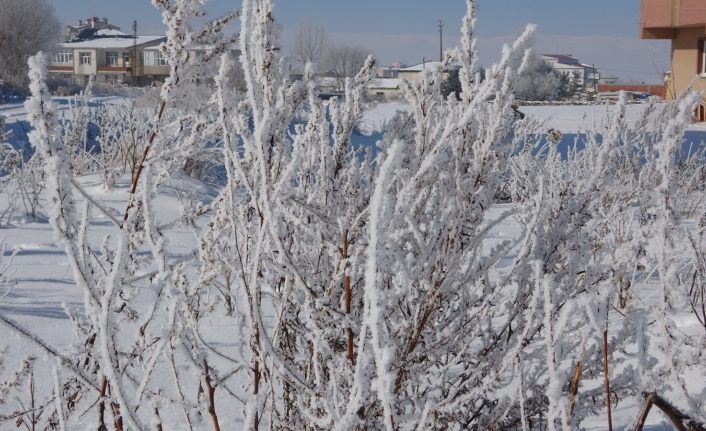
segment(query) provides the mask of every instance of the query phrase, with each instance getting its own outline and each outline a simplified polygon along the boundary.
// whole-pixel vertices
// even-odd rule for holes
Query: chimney
[[[79,27],[83,26],[83,20],[81,19],[78,20],[78,25]]]
[[[97,18],[98,17],[92,17],[91,20],[91,28],[96,28]]]

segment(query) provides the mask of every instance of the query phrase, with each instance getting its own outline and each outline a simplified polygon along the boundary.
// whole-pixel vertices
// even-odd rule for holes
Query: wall
[[[84,75],[88,75],[95,74],[97,70],[97,60],[96,50],[92,49],[74,49],[73,54],[74,68],[75,74]],[[80,61],[81,53],[89,52],[91,55],[91,64],[81,64]]]
[[[701,91],[706,90],[706,76],[697,77],[699,53],[698,52],[698,43],[700,39],[706,38],[706,27],[695,27],[689,28],[676,29],[676,38],[672,40],[672,75],[671,82],[668,89],[668,97],[673,98],[681,93],[693,82],[693,89]]]
[[[373,99],[377,98],[381,98],[386,99],[399,97],[403,95],[403,91],[398,88],[367,88],[367,94],[369,98]]]

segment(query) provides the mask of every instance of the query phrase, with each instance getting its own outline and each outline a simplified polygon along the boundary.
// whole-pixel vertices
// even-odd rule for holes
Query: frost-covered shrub
[[[9,173],[14,168],[15,160],[17,153],[10,144],[8,139],[9,133],[6,132],[5,117],[0,114],[0,228],[7,226],[10,222],[16,208],[15,202],[11,197],[11,193],[13,185]]]
[[[67,312],[75,326],[75,342],[68,355],[33,342],[57,359],[66,382],[55,412],[69,429],[85,424],[106,426],[108,410],[126,429],[169,428],[214,429],[574,429],[605,405],[601,384],[604,353],[609,358],[613,393],[638,400],[640,392],[653,390],[669,395],[696,419],[704,419],[705,385],[686,384],[687,371],[705,361],[706,334],[687,334],[675,323],[674,312],[690,311],[684,271],[696,274],[695,283],[703,283],[698,253],[682,253],[676,248],[693,233],[672,199],[687,188],[696,200],[703,191],[690,181],[693,165],[672,163],[696,98],[689,94],[659,110],[652,106],[637,126],[626,124],[623,100],[601,135],[589,135],[585,149],[562,156],[553,141],[542,138],[540,125],[515,116],[513,86],[528,67],[533,26],[503,50],[500,61],[481,76],[475,50],[473,1],[468,1],[460,48],[447,53],[445,63],[459,62],[459,98],[442,96],[443,65],[405,88],[410,113],[398,115],[389,125],[376,154],[349,143],[375,63],[370,57],[356,76],[345,80],[345,98],[325,102],[318,98],[310,67],[301,82],[290,81],[278,56],[278,32],[270,0],[244,0],[240,14],[240,62],[247,91],[243,94],[229,81],[234,64],[227,48],[234,38],[218,36],[234,13],[192,31],[193,18],[203,15],[201,0],[157,1],[169,30],[164,50],[171,69],[131,167],[131,186],[123,217],[117,217],[76,183],[70,151],[61,139],[45,83],[46,56],[40,54],[31,60],[32,98],[27,105],[34,128],[30,138],[45,162],[49,219],[67,255],[77,285],[84,293],[83,313]],[[161,188],[218,139],[227,182],[213,201],[185,202],[180,214],[163,214],[155,200]],[[211,98],[195,92],[205,68],[190,69],[187,46],[206,41],[222,47]],[[193,253],[175,258],[170,252],[170,229],[181,225],[193,233]],[[97,252],[88,240],[94,211],[106,217],[114,225]],[[640,292],[651,279],[658,294],[651,305]],[[575,394],[568,386],[577,363],[581,365]],[[105,137],[131,133],[128,123]]]
[[[152,112],[139,100],[127,99],[125,103],[100,107],[96,115],[100,134],[97,139],[98,145],[94,158],[96,169],[100,174],[105,187],[110,188],[118,177],[125,174],[134,175],[139,165],[152,128]]]
[[[34,155],[27,158],[21,150],[16,149],[8,142],[0,143],[0,201],[2,206],[0,212],[0,226],[8,225],[19,208],[24,209],[24,215],[36,219],[41,205],[40,196],[44,188],[43,162],[39,156]]]

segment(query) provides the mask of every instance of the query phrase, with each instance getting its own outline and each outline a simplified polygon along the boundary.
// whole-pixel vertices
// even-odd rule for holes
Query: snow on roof
[[[582,65],[580,64],[572,64],[556,63],[552,65],[552,67],[557,70],[585,70],[588,69]],[[587,68],[589,69],[592,69],[592,67]]]
[[[425,62],[404,68],[397,69],[402,72],[421,72],[424,70],[430,71],[438,67],[444,66],[442,62],[428,61],[430,62]]]
[[[375,78],[370,81],[367,86],[372,89],[395,89],[399,88],[400,82],[399,78]]]
[[[96,32],[96,35],[101,36],[128,36],[127,34],[119,30],[113,29],[101,29]]]
[[[127,38],[123,37],[109,38],[98,38],[90,40],[75,42],[68,42],[57,44],[61,48],[81,48],[96,49],[119,48],[129,48],[133,46],[133,44],[140,45],[149,43],[160,42],[167,39],[165,36],[138,36],[136,39],[131,37]]]
[[[573,65],[577,65],[579,64],[579,60],[570,55],[566,54],[541,54],[541,56],[554,59],[558,61],[558,62],[562,64]]]
[[[191,44],[186,47],[188,50],[197,51],[206,51],[208,52],[213,50],[217,47],[215,45],[197,44]],[[160,46],[156,45],[154,46],[145,47],[144,50],[160,50]],[[237,50],[237,48],[233,47],[232,50]]]

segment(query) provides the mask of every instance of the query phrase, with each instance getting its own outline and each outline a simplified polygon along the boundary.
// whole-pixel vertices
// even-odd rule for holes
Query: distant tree
[[[558,95],[560,99],[566,99],[572,97],[574,92],[572,88],[570,77],[567,73],[558,73],[559,77],[559,93]]]
[[[513,87],[517,98],[521,100],[538,101],[555,100],[560,96],[562,85],[562,75],[558,73],[538,56],[535,55],[530,58],[526,73],[517,80]]]
[[[452,93],[458,98],[462,90],[462,86],[459,77],[459,69],[453,69],[449,71],[447,79],[443,82],[441,87],[442,95],[446,98]]]
[[[364,66],[366,60],[370,53],[366,50],[361,48],[344,45],[330,47],[325,56],[323,62],[323,66],[336,80],[336,86],[339,91],[343,90],[345,85],[345,78],[352,77]]]
[[[328,35],[325,28],[321,25],[308,21],[300,26],[294,37],[294,59],[301,65],[308,63],[320,63],[326,48],[328,39]]]
[[[55,14],[54,7],[46,0],[0,0],[0,77],[8,86],[25,89],[28,80],[27,76],[28,68],[27,59],[39,51],[52,51],[55,43],[60,39],[61,25]]]
[[[570,92],[572,97],[581,92],[583,88],[581,73],[576,69],[572,74],[570,78]]]
[[[458,100],[462,91],[462,85],[460,79],[459,72],[459,68],[455,68],[448,71],[448,77],[444,81],[441,86],[442,95],[446,98],[453,92]],[[478,69],[478,74],[482,83],[485,79],[485,71],[482,67]]]

